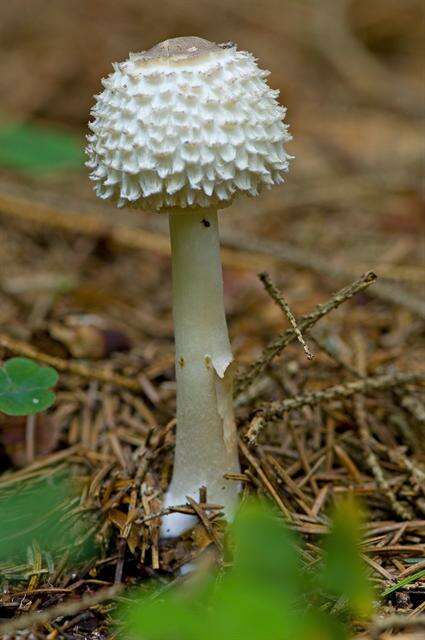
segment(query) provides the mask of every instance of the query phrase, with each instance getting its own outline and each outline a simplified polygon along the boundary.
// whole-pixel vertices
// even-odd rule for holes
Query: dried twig
[[[103,589],[94,594],[84,595],[81,599],[64,602],[45,610],[22,615],[6,623],[0,624],[0,636],[12,633],[21,629],[30,628],[34,626],[45,624],[61,616],[72,616],[79,612],[116,597],[122,589],[122,585],[115,585],[109,588]]]
[[[14,339],[4,334],[0,334],[0,345],[12,352],[35,360],[54,367],[58,370],[75,374],[85,378],[98,380],[105,383],[109,383],[138,392],[142,390],[141,386],[137,380],[118,374],[71,360],[67,360],[47,354],[36,349],[31,345],[23,341]]]
[[[205,530],[208,535],[213,541],[217,547],[220,552],[222,549],[222,543],[207,515],[202,507],[202,505],[198,503],[189,496],[187,496],[187,500],[190,505],[202,524]]]
[[[412,478],[413,484],[416,485],[422,494],[425,495],[425,472],[423,468],[416,462],[411,459],[411,458],[401,451],[396,449],[397,450],[389,451],[389,455],[390,459],[395,461],[403,466],[410,474]]]
[[[265,426],[267,422],[277,420],[282,418],[286,412],[298,409],[304,406],[312,406],[326,401],[330,401],[341,398],[347,398],[359,393],[367,394],[372,392],[385,390],[397,386],[409,384],[415,384],[425,382],[425,372],[407,372],[368,377],[348,383],[344,385],[337,385],[318,391],[313,392],[303,395],[296,396],[277,402],[272,402],[258,414],[254,418],[246,435],[247,439],[251,444],[255,443],[258,435]]]
[[[288,304],[281,293],[272,282],[269,275],[265,272],[259,274],[259,277],[268,293],[283,311],[292,327],[298,340],[303,347],[305,353],[308,359],[312,359],[314,356],[305,341]]]
[[[250,465],[251,465],[256,472],[265,490],[274,500],[281,511],[285,518],[291,522],[293,521],[293,516],[274,487],[261,467],[260,463],[241,440],[239,443],[239,447],[241,452]]]
[[[425,615],[418,615],[412,618],[402,614],[395,614],[375,622],[370,631],[371,640],[379,640],[382,633],[390,629],[400,629],[408,627],[418,627],[425,630]]]
[[[154,513],[137,518],[137,522],[140,524],[144,524],[149,522],[154,519],[161,518],[161,517],[175,513],[178,513],[188,515],[196,515],[196,511],[194,511],[193,507],[188,504],[184,505],[178,505],[167,507],[161,510]],[[198,506],[200,506],[204,512],[211,511],[215,512],[219,512],[223,509],[222,505],[212,504],[208,504],[198,503]]]
[[[301,317],[298,323],[298,327],[301,332],[306,332],[319,320],[328,313],[337,308],[344,302],[359,292],[364,290],[376,281],[377,277],[373,272],[369,272],[348,286],[335,293],[326,303],[317,305],[315,309],[309,314]],[[235,395],[238,395],[247,389],[255,379],[276,356],[290,343],[297,337],[295,329],[289,329],[282,333],[271,343],[264,349],[259,359],[250,365],[247,370],[237,377],[235,383]]]
[[[310,340],[320,348],[327,356],[333,360],[336,365],[341,368],[344,369],[356,378],[361,377],[355,369],[339,355],[335,348],[333,348],[325,337],[317,335],[315,332],[311,332],[309,336]]]
[[[372,472],[376,482],[388,499],[395,513],[405,520],[409,520],[413,519],[413,515],[411,511],[398,500],[395,493],[389,485],[386,479],[377,457],[373,451],[371,445],[371,436],[369,428],[368,419],[365,407],[364,396],[359,393],[354,395],[354,412],[359,429],[360,438],[364,449],[367,463]],[[366,372],[366,355],[363,341],[359,333],[354,334],[354,342],[357,368],[359,375],[365,376]]]

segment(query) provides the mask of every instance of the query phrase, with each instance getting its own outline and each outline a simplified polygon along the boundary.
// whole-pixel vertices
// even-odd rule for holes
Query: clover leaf
[[[52,405],[55,400],[55,395],[51,389],[57,382],[58,374],[54,368],[39,365],[30,359],[16,357],[8,360],[0,370],[0,411],[6,414],[18,416],[34,414],[43,411]]]

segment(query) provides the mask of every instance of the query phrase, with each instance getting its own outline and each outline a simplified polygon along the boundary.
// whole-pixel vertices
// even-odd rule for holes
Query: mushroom
[[[285,109],[277,103],[278,91],[270,89],[266,81],[268,72],[260,69],[251,53],[238,50],[233,43],[218,45],[198,37],[183,37],[165,41],[144,52],[129,55],[126,61],[113,65],[114,72],[102,81],[105,90],[96,97],[86,151],[96,194],[101,198],[113,200],[119,208],[125,205],[169,214],[171,240],[177,389],[177,429],[173,476],[165,498],[164,507],[185,504],[188,496],[196,499],[202,486],[206,486],[208,502],[222,505],[225,518],[232,519],[240,489],[237,482],[224,476],[239,472],[238,450],[232,399],[233,360],[225,317],[217,212],[230,205],[238,194],[257,195],[263,188],[282,183],[290,158],[283,146],[291,138],[283,121]],[[162,537],[179,535],[194,524],[196,517],[174,513],[163,518]]]

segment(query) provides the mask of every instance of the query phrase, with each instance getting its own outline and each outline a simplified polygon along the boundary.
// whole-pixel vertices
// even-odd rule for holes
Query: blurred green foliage
[[[373,610],[373,591],[371,585],[365,580],[364,567],[360,553],[360,541],[361,535],[360,528],[363,518],[358,503],[353,500],[345,500],[334,510],[331,533],[324,545],[325,559],[322,580],[325,589],[337,597],[343,596],[349,603],[354,614],[360,617],[367,617],[371,615]]]
[[[58,374],[54,368],[50,367],[40,366],[30,359],[17,357],[9,359],[0,370],[0,411],[8,415],[19,416],[31,415],[45,410],[55,402],[55,394],[50,390],[58,382]]]
[[[11,486],[0,487],[0,578],[11,575],[15,578],[22,577],[35,553],[39,555],[44,571],[67,559],[71,567],[78,561],[84,561],[94,553],[94,545],[91,530],[93,522],[89,513],[84,514],[80,508],[81,490],[71,473],[60,469],[30,480],[17,481]]]
[[[344,504],[336,513],[333,526],[325,544],[324,561],[307,568],[301,559],[300,541],[267,506],[261,503],[248,502],[242,508],[229,537],[234,550],[232,568],[216,576],[198,574],[182,587],[162,593],[154,590],[137,598],[121,612],[121,622],[125,633],[119,636],[132,640],[247,640],[346,640],[348,636],[347,618],[351,615],[367,615],[371,614],[373,595],[359,553],[361,514],[353,503]]]
[[[36,174],[81,167],[84,161],[82,148],[75,137],[66,133],[60,133],[35,124],[7,124],[0,127],[0,165],[32,174]]]

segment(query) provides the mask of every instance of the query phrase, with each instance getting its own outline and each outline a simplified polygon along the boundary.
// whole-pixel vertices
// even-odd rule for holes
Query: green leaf
[[[26,358],[12,358],[6,362],[0,370],[0,411],[9,415],[21,416],[34,414],[45,410],[55,402],[55,394],[50,390],[58,382],[58,373],[51,367],[40,366],[35,362]]]
[[[81,167],[83,163],[83,155],[82,148],[75,137],[65,133],[60,133],[38,125],[30,124],[11,124],[0,127],[0,164],[5,166],[32,174],[62,170]]]
[[[315,605],[309,582],[305,576],[298,549],[300,542],[285,526],[275,512],[261,503],[248,501],[241,509],[229,537],[233,551],[234,562],[231,569],[222,573],[215,579],[198,571],[191,581],[176,589],[136,596],[133,602],[121,612],[122,625],[119,636],[129,640],[218,640],[218,638],[252,640],[346,640],[347,634],[343,625]]]
[[[263,587],[274,585],[278,587],[280,597],[285,595],[287,599],[293,599],[303,593],[304,583],[302,576],[302,569],[297,545],[298,541],[294,534],[285,526],[281,518],[276,514],[264,503],[257,501],[248,501],[241,509],[232,528],[232,535],[235,540],[235,545],[233,575],[242,582],[253,580]]]

